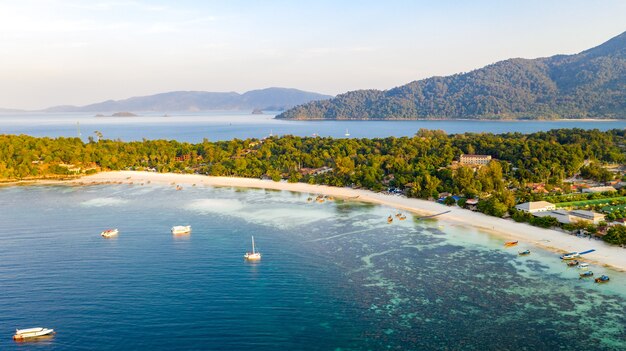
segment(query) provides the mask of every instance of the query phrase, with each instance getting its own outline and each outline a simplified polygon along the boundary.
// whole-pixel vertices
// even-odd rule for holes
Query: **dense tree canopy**
[[[294,119],[406,119],[429,118],[572,118],[626,118],[626,32],[599,46],[575,55],[561,55],[530,60],[526,59],[511,59],[493,64],[471,72],[444,77],[434,77],[417,81],[385,91],[371,90],[358,90],[339,95],[335,99],[307,103],[280,114],[277,118]]]

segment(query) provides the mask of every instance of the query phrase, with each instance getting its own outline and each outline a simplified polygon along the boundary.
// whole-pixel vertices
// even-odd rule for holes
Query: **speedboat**
[[[118,229],[109,229],[101,232],[101,236],[105,238],[110,238],[118,235],[119,232]]]
[[[599,278],[595,278],[595,282],[598,283],[605,283],[609,281],[610,279],[607,275],[603,275]]]
[[[393,221],[393,217],[391,215],[387,218],[387,222],[389,223],[392,223]]]
[[[576,266],[579,269],[588,269],[589,265],[588,263],[580,263],[580,264]]]
[[[172,235],[173,234],[175,235],[180,234],[189,234],[191,231],[191,226],[189,225],[185,226],[175,226],[171,228]]]
[[[570,252],[572,253],[567,253],[559,257],[563,260],[572,260],[581,256],[580,255],[578,252]]]
[[[525,251],[521,251],[517,253],[521,256],[525,255],[529,255],[530,254],[530,250],[523,250]]]
[[[579,279],[587,277],[589,277],[593,276],[593,272],[591,271],[587,271],[579,274]]]
[[[23,329],[16,329],[16,333],[13,337],[14,340],[19,341],[31,338],[34,338],[49,335],[54,333],[54,329],[43,328],[39,327]]]
[[[252,252],[246,252],[244,256],[244,259],[251,261],[261,260],[261,253],[255,251],[254,237],[252,235]]]
[[[506,247],[510,247],[515,246],[518,244],[518,241],[512,241],[508,242],[505,242],[504,246]]]
[[[407,216],[406,218],[406,215],[403,215],[399,217],[399,220],[406,220]]]

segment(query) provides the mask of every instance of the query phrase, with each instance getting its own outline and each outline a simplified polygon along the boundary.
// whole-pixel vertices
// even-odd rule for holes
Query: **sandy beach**
[[[276,182],[270,180],[230,177],[213,177],[200,175],[127,171],[105,172],[66,181],[47,180],[35,183],[42,184],[75,184],[82,185],[116,183],[148,184],[192,186],[236,187],[281,190],[332,196],[339,198],[384,205],[413,213],[419,216],[431,215],[451,211],[436,218],[457,225],[472,227],[500,237],[505,241],[516,240],[556,252],[569,252],[595,249],[595,252],[584,255],[584,260],[592,263],[610,266],[618,270],[626,271],[626,249],[611,246],[599,240],[589,240],[554,230],[544,229],[509,220],[496,218],[456,207],[450,207],[429,201],[373,192],[364,190],[298,183]]]

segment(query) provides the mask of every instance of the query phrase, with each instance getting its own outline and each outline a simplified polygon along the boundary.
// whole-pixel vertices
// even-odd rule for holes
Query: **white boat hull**
[[[105,238],[110,238],[118,235],[119,232],[118,229],[111,229],[113,230],[108,230],[101,232],[101,236]]]
[[[171,228],[171,231],[173,235],[184,234],[189,234],[191,231],[191,226],[175,226]]]
[[[24,340],[26,339],[39,337],[49,335],[54,333],[54,329],[52,329],[37,327],[38,328],[18,329],[17,328],[16,333],[13,337],[14,340]]]

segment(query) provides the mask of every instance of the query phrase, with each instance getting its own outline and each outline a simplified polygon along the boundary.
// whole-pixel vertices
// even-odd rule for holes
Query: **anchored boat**
[[[252,252],[246,252],[243,258],[250,261],[259,260],[261,259],[261,254],[260,252],[256,252],[255,249],[254,237],[252,235]]]
[[[571,267],[579,265],[579,261],[577,260],[573,260],[575,261],[570,261],[566,263],[568,267]]]
[[[595,278],[595,282],[598,283],[605,283],[610,281],[610,278],[606,275],[602,275],[601,277],[597,278]]]
[[[579,274],[579,279],[580,279],[593,276],[593,272],[591,271],[587,271]]]
[[[118,235],[119,232],[118,229],[109,229],[101,232],[101,236],[105,238],[110,238]]]
[[[19,341],[31,338],[34,338],[49,335],[55,332],[53,329],[44,328],[38,327],[33,328],[21,329],[16,329],[16,333],[13,337],[14,340]]]
[[[572,252],[564,254],[561,256],[559,257],[563,260],[572,260],[576,258],[578,258],[582,255],[590,253],[595,251],[595,249],[591,249],[583,252]]]
[[[393,218],[390,214],[388,218],[387,217],[387,222],[390,223],[394,222],[393,221]]]
[[[518,252],[519,255],[521,256],[528,255],[530,254],[530,250],[526,250]]]
[[[181,234],[189,234],[191,231],[191,226],[189,225],[185,226],[175,226],[171,228],[171,230],[172,234],[176,235]]]
[[[504,246],[506,247],[510,247],[515,246],[518,244],[518,241],[512,241],[508,242],[505,242]]]
[[[588,263],[581,263],[576,267],[579,269],[588,269],[589,265]]]

